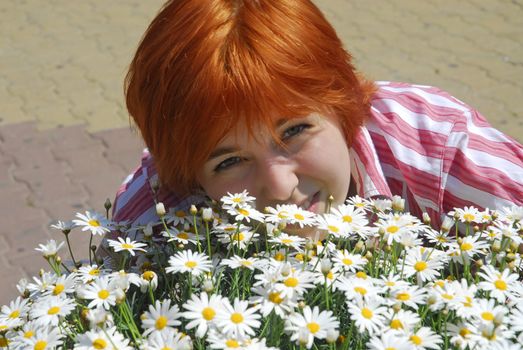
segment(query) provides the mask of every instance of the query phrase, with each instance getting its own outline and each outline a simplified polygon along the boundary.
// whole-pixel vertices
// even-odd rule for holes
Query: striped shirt
[[[350,150],[351,174],[360,196],[367,198],[398,195],[405,199],[407,211],[419,217],[426,211],[435,226],[439,226],[443,215],[456,207],[474,206],[480,208],[500,209],[506,206],[523,205],[523,148],[518,142],[495,129],[476,111],[447,93],[433,87],[402,83],[376,82],[379,88],[372,100],[372,116],[359,131]],[[151,182],[158,180],[151,155],[144,149],[141,166],[126,178],[116,195],[113,219],[117,221],[128,220],[135,224],[143,224],[157,219]],[[180,197],[161,189],[156,198],[170,208],[186,209],[190,204],[201,202],[203,198],[198,196]]]

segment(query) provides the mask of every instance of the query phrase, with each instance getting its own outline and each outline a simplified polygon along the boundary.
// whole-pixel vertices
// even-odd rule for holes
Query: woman
[[[348,195],[368,197],[399,195],[406,199],[406,210],[419,217],[426,211],[435,225],[441,222],[441,216],[455,207],[473,206],[494,209],[523,204],[523,148],[517,142],[491,127],[479,113],[446,93],[433,87],[385,82],[370,83],[357,73],[334,30],[314,4],[307,0],[215,0],[178,0],[167,2],[147,30],[132,62],[126,80],[126,96],[127,106],[147,145],[140,167],[127,178],[117,194],[113,219],[144,223],[156,219],[154,200],[162,201],[170,208],[184,208],[205,196],[216,199],[229,192],[240,192],[244,189],[257,198],[258,208],[279,203],[294,203],[319,214],[325,210],[329,196],[334,196],[334,205],[343,203]],[[159,190],[154,184],[159,180]]]

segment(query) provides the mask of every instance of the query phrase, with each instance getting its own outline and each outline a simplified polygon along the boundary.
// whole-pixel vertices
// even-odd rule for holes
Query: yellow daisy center
[[[93,341],[92,346],[96,349],[105,349],[107,347],[107,343],[104,339],[98,338]]]
[[[98,297],[103,300],[107,299],[108,298],[110,294],[108,290],[104,289],[98,292]]]
[[[442,297],[445,299],[449,300],[453,300],[454,298],[454,296],[446,293],[445,293],[441,295],[443,296]]]
[[[232,348],[239,348],[240,346],[240,345],[237,340],[232,339],[228,339],[225,343],[227,347]]]
[[[88,224],[93,227],[98,227],[100,226],[100,222],[98,220],[92,219],[88,221]]]
[[[334,277],[334,275],[331,269],[327,274],[326,277],[327,279],[332,280]]]
[[[389,287],[392,287],[396,285],[397,284],[393,281],[389,281],[385,282],[385,285]]]
[[[8,347],[9,343],[9,340],[3,336],[1,337],[0,338],[0,346],[1,348],[5,348]]]
[[[60,312],[60,307],[56,306],[52,306],[54,307],[49,308],[47,313],[49,314],[47,315],[52,315],[56,314]]]
[[[339,232],[339,228],[333,225],[328,225],[327,227],[330,232],[337,233]]]
[[[180,218],[184,218],[186,215],[186,213],[184,211],[180,210],[179,210],[175,212],[176,217]]]
[[[146,271],[142,274],[142,278],[148,281],[150,281],[154,279],[155,273],[151,271]]]
[[[123,243],[122,246],[123,249],[133,249],[134,247],[134,245],[127,243]]]
[[[194,261],[187,261],[185,264],[185,266],[191,269],[195,268],[197,265],[198,264]]]
[[[462,251],[468,251],[472,249],[473,247],[473,245],[467,242],[463,242],[465,243],[462,243],[460,247]]]
[[[43,341],[44,340],[40,340],[36,342],[34,346],[34,350],[44,350],[47,346],[47,342]]]
[[[11,312],[8,317],[12,319],[19,317],[20,313],[20,311],[19,310],[15,310]]]
[[[95,269],[91,269],[89,272],[89,275],[94,276],[98,276],[100,272],[100,270],[96,268],[93,268]]]
[[[355,275],[357,278],[366,279],[367,279],[367,275],[364,271],[360,271],[355,274]]]
[[[500,290],[505,290],[507,289],[507,285],[506,282],[500,279],[499,279],[494,282],[495,287]]]
[[[422,344],[422,340],[421,337],[420,337],[416,335],[412,335],[411,337],[410,335],[410,340],[416,345],[420,345]]]
[[[232,240],[235,241],[243,241],[245,237],[241,232],[239,233],[233,234],[232,236]]]
[[[277,261],[284,261],[285,257],[285,255],[283,253],[279,252],[275,254],[274,259]]]
[[[295,287],[297,286],[299,282],[297,278],[291,277],[287,278],[284,283],[285,285],[285,286],[294,288]]]
[[[396,299],[402,301],[406,301],[410,299],[410,294],[405,292],[406,293],[399,293],[396,295]]]
[[[459,332],[460,336],[465,338],[472,333],[471,332],[470,330],[466,328],[461,328]]]
[[[294,218],[298,220],[304,220],[304,216],[302,214],[296,213],[295,215],[294,213]]]
[[[178,238],[183,239],[188,239],[189,237],[189,235],[185,232],[179,232],[177,235]]]
[[[252,266],[252,262],[247,260],[242,260],[241,263],[241,265],[245,267],[249,267]]]
[[[475,216],[469,213],[467,213],[463,215],[463,219],[468,222],[469,222],[473,221],[475,217],[473,217]]]
[[[419,272],[420,272],[426,269],[427,267],[427,263],[424,261],[419,261],[414,264],[414,269]]]
[[[307,327],[312,334],[313,334],[317,333],[320,329],[320,325],[319,324],[314,322],[311,322],[307,324]]]
[[[385,350],[397,350],[397,348],[395,347],[389,347],[385,348]]]
[[[293,240],[286,238],[281,240],[283,244],[289,244],[293,243]]]
[[[28,331],[27,331],[23,334],[24,338],[28,339],[32,337],[33,337],[34,333],[34,332],[30,330]]]
[[[352,265],[353,263],[353,261],[352,260],[348,258],[345,258],[341,261],[346,265]]]
[[[346,215],[342,217],[344,223],[345,222],[350,223],[354,220],[353,219],[351,216],[347,215]]]
[[[202,311],[201,313],[203,317],[206,321],[210,321],[215,318],[216,313],[214,309],[210,307],[205,307]]]
[[[289,212],[283,211],[282,211],[278,213],[278,217],[281,219],[283,219],[287,218],[289,214],[287,213]]]
[[[62,284],[56,284],[54,288],[52,293],[54,294],[52,295],[56,295],[55,296],[60,294],[61,293],[62,293],[65,288],[66,287]]]
[[[483,312],[481,315],[482,318],[487,321],[491,321],[494,320],[494,316],[491,312],[485,311],[487,312]]]
[[[472,307],[472,298],[468,296],[466,296],[465,299],[467,301],[463,302],[463,305],[466,307]]]
[[[395,234],[399,229],[399,227],[394,225],[387,227],[386,231],[390,234]]]
[[[241,203],[241,198],[237,197],[236,197],[231,200],[235,203]]]
[[[365,288],[358,286],[353,289],[358,293],[362,295],[366,295],[367,294],[367,290]]]
[[[230,319],[233,323],[238,324],[243,322],[244,318],[241,313],[233,313],[230,317]]]
[[[364,318],[368,319],[371,319],[373,316],[373,311],[368,308],[364,308],[361,310],[361,314]]]
[[[163,316],[159,316],[155,323],[155,325],[156,329],[161,330],[165,328],[167,324],[168,320],[167,317]]]
[[[404,327],[402,323],[399,319],[393,319],[390,323],[390,328],[397,330],[399,329],[403,329]]]
[[[269,293],[268,298],[272,303],[277,304],[281,304],[279,303],[283,302],[283,297],[282,299],[279,292],[271,292],[273,293]]]
[[[238,208],[238,213],[244,216],[249,216],[249,214],[250,214],[248,210],[242,208]]]

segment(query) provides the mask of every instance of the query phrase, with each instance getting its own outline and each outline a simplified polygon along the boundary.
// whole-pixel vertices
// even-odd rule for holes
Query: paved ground
[[[62,239],[59,233],[49,231],[48,226],[54,219],[71,219],[76,211],[91,209],[102,210],[105,199],[112,196],[121,179],[137,164],[142,143],[131,129],[123,106],[122,83],[127,65],[142,33],[163,1],[137,0],[104,2],[95,0],[74,1],[0,0],[0,183],[0,292],[0,304],[6,303],[16,294],[14,284],[21,277],[34,276],[46,263],[33,248],[50,238]],[[442,0],[430,2],[410,0],[398,1],[374,0],[370,9],[367,0],[316,0],[318,5],[332,22],[354,56],[357,67],[373,79],[404,81],[439,86],[480,110],[497,127],[523,142],[523,2],[519,0]],[[76,252],[87,244],[88,237],[77,232],[72,238]]]

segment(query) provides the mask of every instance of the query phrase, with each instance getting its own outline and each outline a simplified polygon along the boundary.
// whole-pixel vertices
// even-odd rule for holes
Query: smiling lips
[[[317,213],[316,212],[318,206],[320,194],[320,192],[319,191],[315,193],[310,200],[306,200],[306,201],[302,203],[301,208],[311,212]]]

